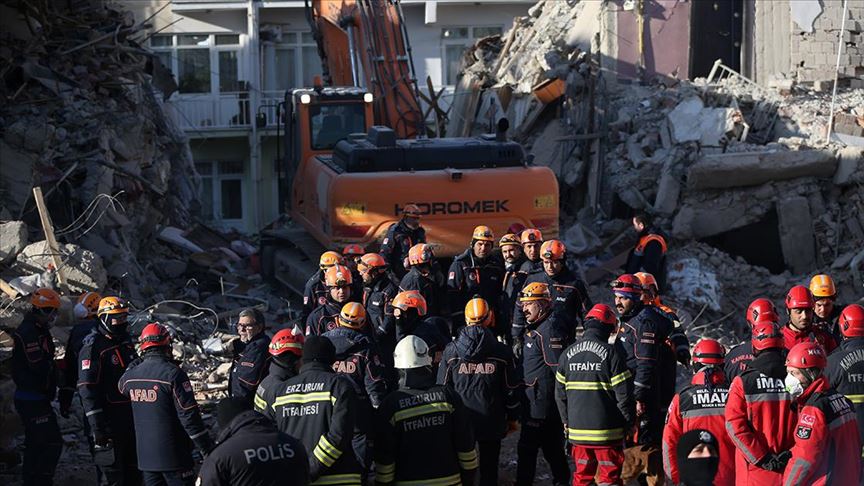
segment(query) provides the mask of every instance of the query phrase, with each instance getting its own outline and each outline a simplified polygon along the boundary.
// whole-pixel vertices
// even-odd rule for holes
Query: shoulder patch
[[[801,439],[806,440],[810,438],[812,432],[812,428],[804,425],[799,425],[796,430],[796,436]]]
[[[806,414],[802,413],[799,418],[799,423],[807,426],[811,426],[815,425],[816,417],[810,414]]]

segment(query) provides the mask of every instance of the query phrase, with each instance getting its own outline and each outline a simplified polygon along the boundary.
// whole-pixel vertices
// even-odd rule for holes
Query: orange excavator
[[[264,275],[278,280],[300,294],[306,279],[315,271],[319,254],[326,249],[340,249],[348,244],[359,244],[374,252],[390,225],[398,221],[403,207],[410,202],[419,206],[424,214],[421,222],[438,257],[454,256],[467,248],[474,225],[488,225],[500,236],[514,223],[540,229],[548,239],[558,236],[558,185],[554,173],[546,167],[534,166],[521,145],[506,139],[507,120],[499,120],[497,133],[468,138],[427,138],[404,18],[398,0],[307,0],[306,11],[322,60],[324,81],[312,87],[287,90],[285,98],[285,152],[283,158],[285,180],[279,183],[286,195],[290,224],[261,231],[261,262]]]

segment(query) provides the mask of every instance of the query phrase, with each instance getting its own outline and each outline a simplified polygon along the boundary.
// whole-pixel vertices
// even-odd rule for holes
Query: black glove
[[[72,400],[74,395],[74,389],[59,389],[58,396],[59,410],[62,417],[68,418],[70,414]]]
[[[111,434],[106,430],[102,428],[94,428],[92,433],[93,437],[93,441],[95,446],[104,447],[110,443],[112,439]]]
[[[756,466],[768,471],[777,472],[782,472],[785,468],[786,464],[791,457],[791,453],[788,451],[784,451],[778,454],[768,454],[759,461]]]
[[[208,433],[203,435],[193,440],[196,447],[202,455],[206,457],[214,447],[213,442]]]

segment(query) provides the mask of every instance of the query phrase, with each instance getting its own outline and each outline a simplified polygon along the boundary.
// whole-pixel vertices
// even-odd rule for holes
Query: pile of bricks
[[[838,33],[841,29],[843,2],[823,2],[823,13],[815,20],[813,32],[799,31],[792,38],[791,48],[792,54],[792,66],[797,71],[798,82],[813,82],[817,90],[830,90],[835,76],[838,44]],[[844,46],[840,61],[839,74],[841,78],[847,78],[851,88],[864,88],[864,5],[860,2],[849,2],[843,37]]]

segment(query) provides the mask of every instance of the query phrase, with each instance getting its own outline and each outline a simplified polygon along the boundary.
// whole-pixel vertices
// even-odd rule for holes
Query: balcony
[[[258,112],[266,114],[267,128],[275,128],[277,123],[276,112],[276,105],[283,100],[283,93],[275,91],[264,91],[258,101],[258,106],[251,106],[251,101],[248,92],[214,95],[176,95],[168,104],[172,107],[179,125],[187,132],[229,131],[250,129]]]

